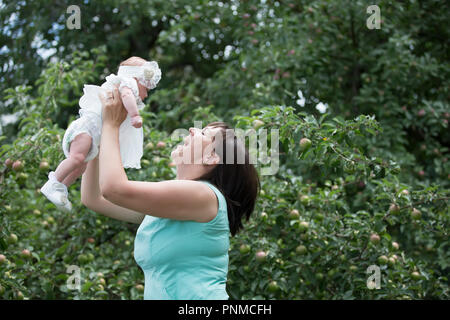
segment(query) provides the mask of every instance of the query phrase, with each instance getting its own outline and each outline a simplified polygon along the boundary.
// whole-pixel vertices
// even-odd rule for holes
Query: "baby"
[[[131,57],[120,64],[117,76],[113,74],[106,77],[106,81],[101,86],[85,85],[83,89],[84,93],[79,102],[80,108],[79,112],[80,117],[71,123],[65,133],[62,144],[63,150],[66,157],[58,166],[55,171],[48,174],[49,179],[41,189],[42,193],[59,208],[70,213],[72,206],[68,198],[68,187],[72,184],[84,173],[88,162],[98,156],[102,124],[102,106],[99,94],[101,94],[106,98],[106,93],[118,87],[123,104],[128,113],[126,120],[121,124],[119,132],[120,153],[124,168],[140,168],[140,160],[143,154],[143,138],[142,119],[138,113],[144,106],[143,99],[147,98],[147,91],[155,88],[161,77],[161,72],[157,63],[153,61],[149,62],[139,57]]]

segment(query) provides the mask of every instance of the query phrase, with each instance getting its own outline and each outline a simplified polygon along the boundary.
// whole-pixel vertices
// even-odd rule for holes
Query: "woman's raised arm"
[[[133,223],[140,224],[145,216],[144,214],[122,207],[112,203],[104,198],[101,193],[99,185],[99,161],[98,156],[89,162],[85,171],[82,176],[81,187],[81,200],[84,205],[90,209],[100,214],[119,220]]]

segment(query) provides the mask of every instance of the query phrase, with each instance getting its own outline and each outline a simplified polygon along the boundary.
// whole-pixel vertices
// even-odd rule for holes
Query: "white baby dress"
[[[102,93],[106,99],[106,92],[111,91],[119,85],[119,92],[126,86],[130,88],[135,96],[138,110],[142,110],[145,106],[139,96],[139,91],[137,81],[132,77],[112,74],[104,78],[107,80],[101,86],[91,85],[85,85],[83,89],[84,93],[79,102],[80,110],[79,109],[80,118],[72,122],[66,132],[63,139],[63,149],[67,158],[69,154],[69,146],[71,142],[77,134],[84,132],[88,133],[92,138],[92,145],[85,160],[87,162],[93,159],[98,155],[102,126],[102,105],[98,94]],[[130,168],[141,169],[140,160],[143,155],[143,127],[137,129],[131,125],[131,118],[128,114],[127,117],[120,126],[119,133],[119,141],[122,164],[124,168]],[[156,62],[152,62],[152,77],[147,86],[149,89],[153,89],[159,81],[161,77],[161,73]]]

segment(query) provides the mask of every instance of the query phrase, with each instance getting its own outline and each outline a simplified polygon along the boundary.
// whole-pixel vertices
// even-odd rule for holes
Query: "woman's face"
[[[202,129],[190,127],[189,134],[184,139],[182,144],[180,144],[172,151],[171,156],[177,167],[177,172],[185,175],[190,171],[198,175],[206,172],[211,169],[213,165],[217,164],[220,159],[214,150],[214,145],[215,135],[222,129],[218,127],[208,127],[208,126]],[[191,174],[187,175],[191,177]]]

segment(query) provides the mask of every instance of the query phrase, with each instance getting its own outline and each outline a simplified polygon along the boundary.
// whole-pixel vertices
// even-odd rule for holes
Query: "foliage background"
[[[0,247],[0,298],[7,299],[142,299],[143,274],[132,257],[135,227],[95,214],[80,203],[80,179],[69,190],[75,212],[69,216],[60,212],[38,192],[47,179],[48,169],[39,170],[40,162],[46,159],[53,171],[63,158],[61,139],[68,124],[77,117],[78,101],[85,83],[100,84],[104,76],[117,70],[118,62],[133,55],[158,61],[164,77],[147,100],[143,116],[146,148],[141,170],[127,170],[129,179],[155,181],[175,178],[175,169],[169,166],[171,149],[178,143],[169,138],[174,129],[193,127],[193,121],[226,121],[236,128],[250,128],[257,118],[265,123],[260,129],[280,129],[280,167],[276,175],[262,176],[262,190],[256,209],[245,230],[231,240],[228,291],[231,299],[448,299],[449,247],[449,127],[449,29],[445,26],[450,9],[446,1],[273,1],[171,1],[113,0],[73,2],[11,1],[0,3],[0,63],[1,115],[16,115],[9,124],[2,120],[0,159],[22,160],[25,169],[16,171],[4,165],[1,171]],[[82,291],[67,290],[67,266],[74,264],[82,266]],[[81,7],[81,30],[66,29],[67,7],[74,3]],[[368,290],[366,267],[375,264],[381,267],[381,289]],[[370,30],[366,26],[368,5],[377,4],[381,10],[381,29]],[[299,140],[306,137],[313,143],[309,149],[301,150]],[[329,107],[324,115],[315,108],[320,101]],[[256,261],[256,252],[263,250],[268,256],[262,261]],[[376,245],[368,239],[375,232],[382,238]],[[422,213],[419,220],[411,216],[414,207]],[[155,148],[157,141],[166,141],[166,148]],[[379,256],[391,258],[387,264],[380,263]],[[30,259],[21,253],[24,248],[31,251]],[[401,209],[397,212],[388,209],[394,203]],[[310,223],[305,231],[300,222]]]

